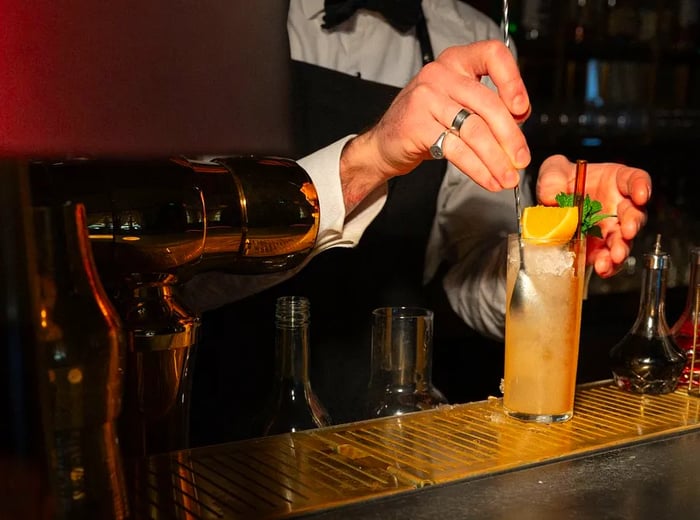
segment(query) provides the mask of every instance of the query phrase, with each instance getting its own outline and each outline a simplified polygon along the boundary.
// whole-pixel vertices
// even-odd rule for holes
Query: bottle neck
[[[639,312],[635,323],[633,327],[634,332],[646,337],[661,336],[666,336],[670,334],[669,328],[665,316],[665,297],[668,272],[666,268],[660,268],[646,267],[644,273],[642,283]]]
[[[309,385],[308,363],[309,343],[309,319],[310,313],[308,299],[301,297],[285,297],[278,300],[276,311],[276,375],[279,380],[291,381],[295,384]]]
[[[277,359],[276,374],[279,379],[291,379],[298,383],[308,383],[308,326],[290,327],[282,327],[278,326],[276,331],[277,353]]]

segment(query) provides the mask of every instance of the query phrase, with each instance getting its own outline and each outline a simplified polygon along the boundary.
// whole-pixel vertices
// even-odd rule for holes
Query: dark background
[[[622,272],[610,279],[591,278],[583,312],[578,380],[584,382],[611,378],[607,354],[632,326],[638,309],[642,255],[651,249],[658,233],[663,247],[673,257],[668,279],[666,316],[670,325],[679,317],[686,298],[689,248],[700,243],[700,219],[695,194],[700,193],[694,148],[700,140],[700,76],[697,22],[686,16],[680,0],[667,2],[618,0],[611,8],[606,0],[543,2],[511,2],[509,30],[518,50],[521,69],[532,100],[533,112],[525,127],[533,157],[533,176],[544,157],[561,152],[572,160],[617,161],[646,169],[653,178],[653,196],[648,208],[648,223],[634,242],[634,248]],[[381,271],[377,258],[392,259],[383,266],[403,265],[382,234],[369,233],[354,251],[332,250],[318,256],[294,279],[264,295],[247,299],[236,307],[226,307],[203,315],[203,336],[193,398],[193,443],[212,444],[241,436],[272,384],[274,295],[305,294],[311,299],[311,384],[336,419],[363,401],[369,374],[369,319],[371,309],[382,305],[419,303],[435,310],[433,381],[452,403],[484,399],[498,392],[503,369],[503,343],[484,339],[467,328],[450,308],[436,283],[418,301],[375,292],[376,286],[361,275]],[[500,21],[501,2],[469,2]],[[254,333],[245,335],[243,325],[255,323]],[[385,284],[395,274],[390,270],[379,277]],[[387,224],[383,230],[400,229]]]
[[[564,153],[572,160],[580,158],[592,161],[617,161],[646,169],[652,177],[653,193],[648,209],[648,222],[635,241],[632,253],[623,271],[611,279],[603,280],[594,275],[590,282],[588,299],[584,303],[579,374],[580,382],[610,377],[606,364],[608,351],[631,327],[637,312],[641,279],[640,261],[644,251],[650,251],[658,233],[663,247],[672,257],[666,308],[667,322],[674,324],[685,304],[688,279],[688,250],[700,244],[700,212],[697,197],[700,192],[696,150],[700,140],[700,55],[697,2],[644,0],[530,1],[510,1],[509,31],[516,45],[522,74],[532,100],[533,112],[525,127],[533,157],[532,166],[536,168],[551,153]],[[499,24],[502,19],[502,3],[484,0],[468,2],[490,15]],[[436,372],[442,378],[440,363],[436,358]]]

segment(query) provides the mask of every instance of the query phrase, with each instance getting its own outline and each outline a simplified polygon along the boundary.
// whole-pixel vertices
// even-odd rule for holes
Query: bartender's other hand
[[[525,138],[519,126],[530,115],[530,101],[516,62],[508,48],[500,41],[490,40],[446,49],[432,62],[426,65],[400,92],[377,124],[348,143],[341,158],[341,172],[344,188],[348,188],[348,182],[358,182],[358,194],[395,176],[408,173],[424,160],[432,158],[429,151],[442,132],[450,128],[455,117],[462,108],[471,113],[463,123],[459,132],[446,135],[442,148],[445,158],[487,190],[496,191],[514,187],[519,181],[518,171],[529,164],[531,157]],[[479,80],[487,74],[499,90],[494,91]]]
[[[589,237],[587,241],[587,262],[594,266],[596,273],[603,278],[610,277],[619,271],[630,252],[633,239],[647,221],[646,205],[651,198],[652,184],[649,174],[645,170],[616,163],[589,163],[587,168],[586,183],[586,192],[592,199],[600,201],[602,205],[602,213],[616,215],[616,217],[603,219],[599,224],[603,238]],[[555,155],[546,159],[540,167],[536,190],[538,202],[547,205],[556,205],[555,196],[561,192],[570,193],[574,191],[576,165],[562,155]]]

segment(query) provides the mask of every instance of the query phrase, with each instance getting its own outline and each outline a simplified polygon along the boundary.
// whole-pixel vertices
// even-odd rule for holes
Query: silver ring
[[[442,159],[444,156],[444,152],[442,147],[445,138],[447,134],[451,133],[452,129],[447,130],[443,131],[435,142],[430,148],[430,152],[431,156],[435,159]]]
[[[453,133],[457,136],[459,136],[460,129],[464,122],[471,114],[466,109],[462,108],[456,115],[453,120],[451,126],[448,130],[443,131],[435,142],[430,148],[430,154],[435,159],[440,159],[444,158],[444,152],[442,148],[445,137],[449,133]]]
[[[466,109],[462,108],[455,116],[451,125],[451,129],[455,131],[459,136],[459,132],[464,122],[470,114]]]

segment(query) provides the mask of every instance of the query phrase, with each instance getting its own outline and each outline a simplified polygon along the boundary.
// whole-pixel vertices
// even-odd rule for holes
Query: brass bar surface
[[[500,398],[464,404],[444,406],[435,410],[183,451],[150,458],[144,466],[134,496],[137,518],[216,518],[225,519],[290,518],[371,499],[385,497],[426,487],[480,477],[637,443],[700,428],[700,399],[688,395],[684,389],[665,395],[643,395],[624,392],[607,380],[582,386],[577,389],[574,418],[564,424],[525,423],[504,415]]]

